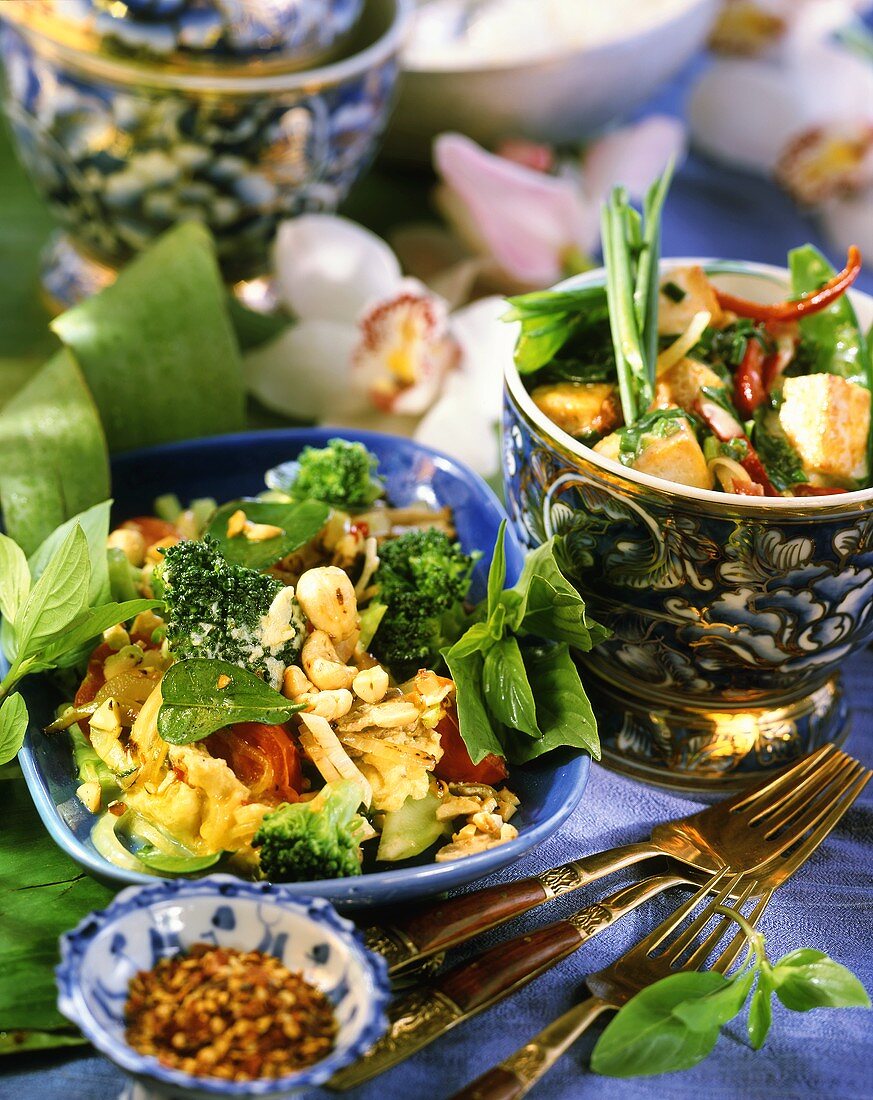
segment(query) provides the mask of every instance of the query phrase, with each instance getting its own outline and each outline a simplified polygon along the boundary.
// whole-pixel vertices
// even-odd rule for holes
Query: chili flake
[[[326,996],[302,977],[286,968],[278,958],[258,951],[245,952],[201,943],[193,946],[188,953],[160,960],[152,970],[140,972],[131,980],[126,1008],[127,1040],[138,1052],[157,1057],[163,1064],[197,1076],[213,1077],[236,1081],[284,1077],[323,1059],[334,1047],[338,1027],[332,1007]]]

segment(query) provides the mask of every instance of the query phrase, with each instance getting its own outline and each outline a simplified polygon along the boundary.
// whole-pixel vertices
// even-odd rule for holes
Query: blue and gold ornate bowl
[[[737,497],[681,486],[633,470],[599,455],[561,430],[535,406],[511,363],[506,370],[503,433],[507,508],[521,542],[533,547],[557,532],[565,534],[573,575],[596,618],[612,630],[612,637],[583,659],[604,745],[604,762],[633,776],[676,788],[730,790],[848,731],[848,716],[838,673],[843,660],[873,639],[873,488],[831,497],[798,499]],[[714,280],[727,290],[762,301],[784,298],[789,279],[783,269],[750,263],[726,264],[674,260],[669,265],[699,262],[722,273]],[[873,320],[873,298],[851,295],[864,328]],[[571,280],[565,288],[604,281],[602,269]]]
[[[141,1084],[134,1094],[140,1100],[160,1096],[170,1098],[283,1098],[325,1082],[335,1072],[359,1058],[384,1033],[390,988],[385,960],[366,949],[358,931],[322,898],[294,896],[282,885],[246,883],[228,875],[214,875],[196,882],[178,880],[125,890],[103,911],[93,913],[60,939],[61,962],[56,971],[59,1008],[103,1054]],[[198,942],[273,955],[322,991],[331,1001],[338,1027],[335,1048],[326,1058],[299,1072],[280,1078],[240,1082],[193,1076],[134,1050],[126,1041],[124,1012],[130,981],[138,971],[150,969],[161,959],[189,949]]]
[[[408,0],[368,0],[348,54],[329,65],[301,70],[281,61],[263,57],[183,64],[113,56],[83,46],[26,18],[30,8],[0,4],[0,53],[5,71],[4,103],[21,160],[64,231],[45,259],[42,284],[52,302],[63,307],[113,279],[115,270],[175,222],[199,220],[214,233],[222,268],[229,281],[263,276],[279,221],[305,211],[335,209],[375,154],[392,106],[400,50],[409,13]]]

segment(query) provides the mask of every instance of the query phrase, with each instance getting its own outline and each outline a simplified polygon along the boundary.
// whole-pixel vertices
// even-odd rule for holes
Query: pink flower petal
[[[686,152],[686,133],[684,125],[677,119],[664,115],[654,115],[634,125],[613,131],[591,145],[584,158],[583,167],[585,187],[589,197],[598,202],[606,198],[613,185],[624,184],[633,200],[642,198],[651,183],[663,170],[672,157],[678,163]]]
[[[489,153],[470,139],[460,134],[448,133],[437,138],[434,145],[434,158],[436,170],[475,228],[488,251],[507,273],[530,285],[548,285],[561,277],[563,253],[574,246],[585,249],[588,243],[590,214],[576,185],[569,180],[543,174]]]

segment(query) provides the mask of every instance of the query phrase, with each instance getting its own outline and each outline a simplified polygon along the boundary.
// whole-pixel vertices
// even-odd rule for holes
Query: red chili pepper
[[[765,496],[776,497],[781,495],[773,486],[759,457],[748,438],[743,436],[749,450],[740,463],[752,479],[762,486]]]
[[[765,402],[767,394],[763,382],[762,374],[765,356],[760,341],[753,337],[748,339],[743,358],[734,376],[734,405],[745,419],[752,417],[756,409]]]
[[[760,321],[785,321],[796,320],[825,309],[844,293],[854,282],[861,271],[862,261],[860,250],[854,245],[849,247],[846,266],[818,290],[804,294],[800,298],[770,305],[766,305],[716,290],[716,295],[720,306],[741,316]]]
[[[848,490],[838,487],[822,487],[805,483],[793,486],[793,495],[801,497],[829,496],[833,495],[844,494]]]

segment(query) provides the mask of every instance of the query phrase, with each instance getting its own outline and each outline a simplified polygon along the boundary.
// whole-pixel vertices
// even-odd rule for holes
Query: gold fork
[[[696,871],[679,868],[677,873],[658,876],[635,883],[569,917],[501,943],[448,970],[430,982],[398,998],[389,1006],[389,1030],[361,1059],[332,1077],[330,1087],[341,1089],[355,1087],[399,1063],[450,1030],[523,987],[611,925],[623,915],[669,887],[683,883],[700,884],[689,877]],[[797,807],[790,802],[798,828],[793,838],[794,847],[786,853],[783,847],[773,860],[754,870],[757,890],[770,893],[792,876],[831,832],[873,774],[854,761],[845,782],[838,783],[839,791],[829,785],[825,787],[826,805],[821,813],[818,805]],[[749,874],[738,851],[738,865],[721,869],[724,873]],[[768,816],[758,827],[772,829],[778,827]],[[778,828],[786,825],[780,818]]]
[[[704,970],[706,961],[719,946],[734,922],[730,915],[722,915],[714,929],[699,942],[695,942],[719,909],[735,894],[734,908],[740,909],[749,898],[759,893],[758,901],[747,917],[749,925],[756,927],[772,895],[772,887],[761,892],[760,884],[738,875],[728,879],[726,870],[717,874],[654,930],[607,967],[588,977],[585,982],[592,995],[556,1019],[524,1046],[456,1093],[450,1100],[514,1100],[525,1095],[603,1012],[618,1009],[644,988],[678,970]],[[708,969],[726,974],[748,942],[748,935],[741,929],[716,957]],[[661,954],[653,954],[691,915],[706,895],[717,887],[718,891],[706,907],[689,922]],[[692,954],[682,962],[682,956],[693,946]]]
[[[392,978],[419,965],[424,959],[460,944],[551,899],[573,891],[640,860],[665,855],[685,865],[711,874],[727,865],[750,874],[785,851],[805,832],[826,817],[833,800],[851,787],[863,770],[862,765],[829,743],[771,780],[686,818],[655,825],[649,841],[634,843],[556,866],[536,876],[475,891],[425,905],[364,929],[367,946],[387,958]]]

